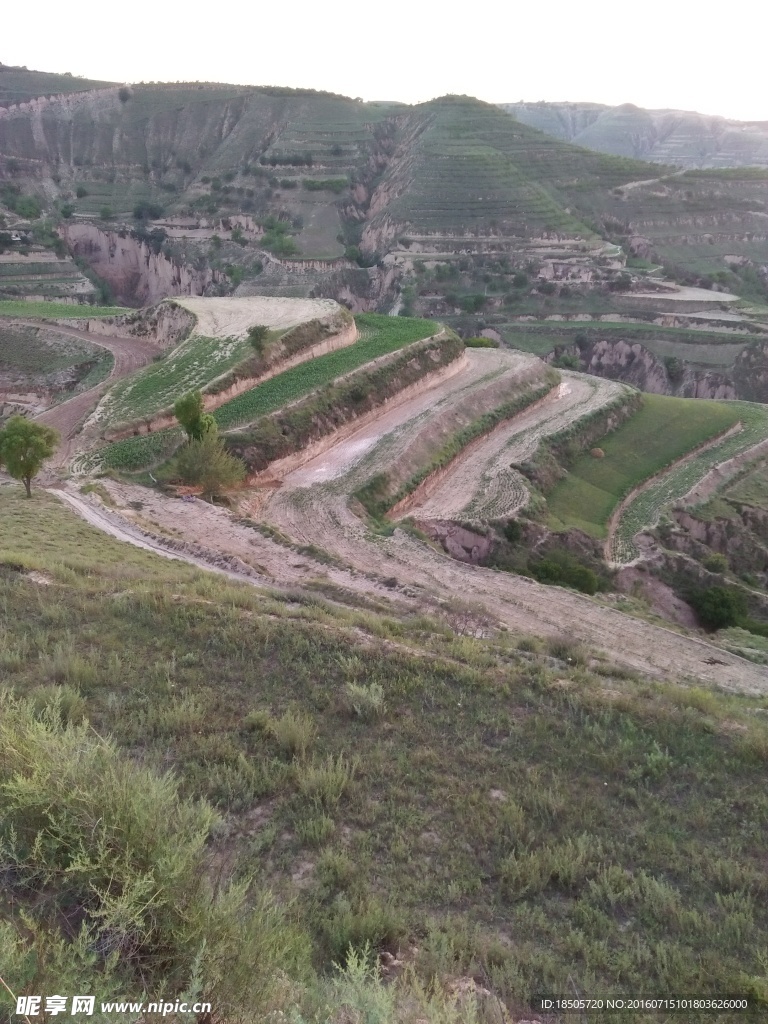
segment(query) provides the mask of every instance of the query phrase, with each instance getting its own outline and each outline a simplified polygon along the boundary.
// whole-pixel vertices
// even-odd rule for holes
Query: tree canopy
[[[4,465],[10,475],[24,483],[27,497],[31,497],[31,481],[39,472],[45,460],[53,454],[59,441],[59,434],[51,428],[18,415],[11,417],[0,434],[0,464]]]
[[[212,414],[205,413],[202,394],[198,389],[179,398],[174,405],[174,414],[190,440],[199,440],[208,434],[216,434],[218,428]]]

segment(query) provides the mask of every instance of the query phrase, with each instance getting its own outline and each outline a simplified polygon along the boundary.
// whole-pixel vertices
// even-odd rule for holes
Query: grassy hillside
[[[540,103],[501,104],[503,109],[520,121],[565,141],[602,152],[691,168],[768,165],[768,134],[765,123],[743,122],[688,111],[647,110],[628,103],[614,107],[590,103]]]
[[[730,404],[681,399],[655,395],[644,395],[641,409],[599,444],[606,457],[581,456],[569,470],[568,475],[548,494],[547,503],[553,524],[559,528],[576,527],[596,537],[605,537],[605,525],[617,504],[631,489],[691,450],[739,421],[739,410]]]
[[[592,231],[575,212],[565,210],[576,200],[650,172],[644,164],[601,156],[564,144],[512,120],[491,105],[466,97],[450,96],[414,108],[402,131],[412,142],[399,161],[395,159],[383,179],[383,187],[396,196],[372,222],[391,216],[405,222],[415,235],[447,232],[510,235],[524,238],[545,233],[557,233],[570,237],[592,237]]]
[[[74,76],[70,73],[48,73],[0,65],[0,106],[6,106],[26,101],[35,97],[81,92],[113,85],[114,83],[95,81]]]
[[[479,641],[456,634],[460,605],[439,620],[331,603],[310,594],[265,595],[119,544],[95,532],[46,494],[25,502],[16,488],[3,487],[0,516],[0,598],[15,609],[2,628],[3,685],[31,701],[29,710],[4,711],[0,779],[6,810],[0,838],[16,828],[13,864],[1,910],[0,973],[17,993],[69,989],[112,999],[182,991],[197,959],[196,989],[228,1019],[264,1020],[278,1008],[305,1024],[319,1024],[343,1004],[358,1014],[377,1005],[387,1022],[459,1021],[414,988],[474,975],[494,994],[478,1019],[498,1020],[498,997],[515,1018],[529,1015],[536,992],[741,994],[766,998],[760,954],[768,935],[763,839],[768,807],[763,781],[768,737],[760,700],[636,681],[562,643],[540,654],[507,633]],[[330,968],[368,941],[374,949],[411,949],[414,974],[381,991],[363,972],[354,985]],[[102,860],[84,873],[71,848],[87,836],[104,840]],[[151,905],[135,889],[146,870],[157,880]],[[87,714],[94,731],[60,732]],[[689,1013],[686,1021],[750,1019]],[[129,952],[109,961],[107,938]],[[210,802],[216,813],[183,803],[189,797]],[[34,836],[43,827],[48,839],[33,853]],[[76,940],[67,923],[74,915],[83,931]],[[171,764],[178,782],[157,781]],[[86,889],[93,877],[105,880],[100,892]],[[225,897],[231,876],[244,888]],[[27,959],[38,956],[32,981]],[[100,737],[115,736],[112,753]],[[130,925],[118,915],[130,905]]]

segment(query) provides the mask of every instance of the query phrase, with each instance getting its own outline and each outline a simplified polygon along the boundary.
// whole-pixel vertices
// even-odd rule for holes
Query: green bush
[[[252,910],[246,909],[247,884],[213,884],[206,870],[206,843],[218,819],[210,805],[180,799],[176,782],[120,755],[113,743],[96,735],[88,724],[64,724],[61,700],[35,706],[0,692],[0,859],[7,871],[5,896],[25,912],[24,925],[3,935],[0,966],[37,963],[36,984],[57,992],[64,976],[74,990],[132,988],[139,993],[158,988],[179,994],[193,982],[225,1017],[244,1006],[262,1005],[277,991],[281,970],[307,968],[307,945],[267,893],[257,896]],[[74,933],[61,930],[66,906],[68,921],[79,921]]]
[[[499,342],[489,338],[480,336],[464,339],[465,346],[469,348],[499,348],[500,346]]]
[[[745,616],[747,611],[746,600],[743,593],[731,587],[714,586],[707,589],[700,589],[689,595],[688,600],[696,612],[700,623],[705,629],[713,631],[738,625]]]
[[[550,553],[542,559],[529,562],[529,571],[534,578],[543,583],[567,586],[591,595],[597,592],[599,585],[599,580],[597,574],[568,553],[555,551]]]

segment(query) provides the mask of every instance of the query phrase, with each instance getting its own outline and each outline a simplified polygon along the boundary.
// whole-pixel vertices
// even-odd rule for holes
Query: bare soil
[[[109,350],[114,356],[114,366],[107,380],[38,416],[37,420],[57,430],[61,434],[62,442],[54,457],[47,465],[51,468],[63,466],[71,459],[75,447],[73,440],[86,416],[95,406],[100,395],[114,382],[134,372],[149,363],[159,350],[152,342],[134,338],[93,334],[70,327],[57,327],[55,332],[81,339],[92,345]],[[39,323],[19,320],[13,323],[28,324],[39,327]]]
[[[259,324],[273,329],[286,328],[299,323],[333,313],[340,308],[336,300],[255,296],[247,297],[210,298],[194,297],[176,297],[174,301],[197,317],[196,335],[213,338],[245,338],[250,327]]]

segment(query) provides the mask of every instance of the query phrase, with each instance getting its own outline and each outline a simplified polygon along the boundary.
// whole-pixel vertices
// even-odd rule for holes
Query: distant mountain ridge
[[[600,152],[684,167],[690,169],[753,166],[768,166],[768,121],[740,121],[695,112],[671,110],[648,110],[629,104],[614,106],[583,102],[547,102],[525,103],[500,103],[501,108],[521,122],[562,140]]]

